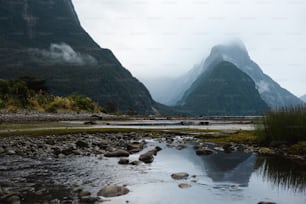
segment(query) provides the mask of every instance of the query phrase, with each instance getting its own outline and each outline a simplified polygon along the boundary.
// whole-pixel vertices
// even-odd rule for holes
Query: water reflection
[[[247,153],[238,151],[229,154],[223,152],[219,152],[216,154],[209,156],[203,156],[201,159],[203,163],[203,166],[207,172],[207,175],[215,182],[228,182],[238,184],[242,186],[248,186],[249,181],[252,173],[254,169],[256,161],[256,154],[252,153]]]
[[[296,162],[282,158],[277,157],[273,157],[269,158],[259,157],[256,162],[256,166],[257,172],[255,172],[261,176],[264,180],[274,185],[274,187],[280,188],[284,190],[291,190],[297,192],[306,192],[306,175],[305,166],[297,164]]]

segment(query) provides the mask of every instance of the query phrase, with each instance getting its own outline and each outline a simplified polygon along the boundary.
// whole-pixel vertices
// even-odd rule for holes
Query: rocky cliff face
[[[252,79],[246,74],[237,68],[234,64],[225,61],[216,64],[204,73],[202,73],[185,94],[179,103],[179,107],[187,113],[191,113],[193,115],[259,115],[269,110],[268,106],[261,98]]]
[[[47,84],[52,92],[59,95],[66,95],[76,92],[82,95],[90,97],[102,104],[107,104],[117,108],[120,111],[127,111],[132,110],[141,113],[153,113],[155,104],[146,88],[123,67],[110,50],[99,47],[81,26],[71,1],[72,0],[0,0],[0,74],[1,78],[16,78],[24,76],[31,76],[47,80]]]

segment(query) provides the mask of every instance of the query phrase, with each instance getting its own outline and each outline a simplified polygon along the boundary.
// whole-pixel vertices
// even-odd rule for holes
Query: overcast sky
[[[74,4],[82,25],[100,46],[111,49],[122,64],[135,76],[140,79],[153,77],[170,77],[179,76],[190,69],[208,55],[212,46],[226,41],[233,38],[240,38],[245,44],[252,59],[269,75],[282,86],[298,96],[306,93],[306,0],[301,0],[72,0]]]

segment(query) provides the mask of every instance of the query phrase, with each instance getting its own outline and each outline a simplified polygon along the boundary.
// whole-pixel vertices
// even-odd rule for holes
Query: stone
[[[274,149],[273,151],[272,149],[265,147],[263,147],[259,149],[258,152],[260,154],[265,155],[269,155],[267,156],[271,155],[275,155]]]
[[[156,154],[155,150],[151,150],[147,152],[143,154],[142,153],[139,157],[139,160],[145,163],[152,163],[154,159],[153,155]]]
[[[81,140],[79,140],[75,143],[78,148],[88,148],[89,146],[89,144]]]
[[[82,197],[89,196],[92,194],[88,191],[86,191],[82,189],[78,189],[77,192],[79,198]]]
[[[258,204],[277,204],[274,202],[260,201],[262,202],[258,202]]]
[[[5,202],[3,203],[16,204],[21,204],[21,198],[19,194],[17,193],[11,193],[7,195],[1,197],[0,203]]]
[[[129,152],[128,152],[124,150],[119,150],[121,149],[110,152],[107,152],[103,155],[106,157],[129,157]]]
[[[176,147],[177,150],[182,150],[188,147],[185,145],[179,145],[177,146]]]
[[[5,153],[5,149],[2,147],[0,147],[0,154]]]
[[[67,148],[62,150],[61,153],[65,155],[68,155],[73,154],[73,150],[75,150],[71,147],[67,147]]]
[[[96,203],[96,202],[101,200],[97,197],[85,196],[84,197],[80,197],[79,199],[80,203],[82,203],[87,204],[85,203],[91,204]]]
[[[131,153],[135,153],[140,152],[143,148],[144,145],[142,143],[138,142],[135,142],[127,144],[127,150]]]
[[[128,192],[129,194],[129,189],[123,186],[113,185],[109,185],[104,187],[98,192],[97,196],[98,194],[98,196],[109,197],[115,197],[127,194]]]
[[[130,162],[129,164],[131,165],[135,165],[136,166],[140,164],[140,161],[135,160],[135,161]]]
[[[178,185],[178,187],[184,189],[192,187],[191,186],[191,185],[186,183],[182,183]]]
[[[85,120],[84,125],[96,125],[98,123],[94,121],[86,121]]]
[[[174,173],[170,176],[174,179],[177,180],[187,179],[189,176],[189,174],[185,172],[179,172],[178,173]]]
[[[215,151],[210,149],[206,147],[201,147],[197,149],[196,150],[196,154],[199,155],[211,155],[217,153]]]
[[[60,159],[61,159],[65,157],[65,155],[61,153],[56,156]]]
[[[16,154],[15,150],[11,149],[7,150],[7,152],[8,155],[12,155]]]
[[[224,152],[226,153],[230,153],[235,151],[236,150],[234,146],[231,144],[226,144],[224,145],[223,146]]]
[[[118,164],[120,164],[124,165],[129,164],[129,159],[125,158],[121,158],[118,162]]]

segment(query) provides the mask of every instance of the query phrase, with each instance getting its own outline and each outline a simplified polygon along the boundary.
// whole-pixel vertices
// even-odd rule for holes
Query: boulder
[[[144,145],[142,143],[138,142],[135,142],[127,144],[127,150],[131,153],[135,153],[140,152],[143,148]]]
[[[110,152],[107,152],[103,155],[106,157],[129,157],[129,152],[128,152],[124,150],[119,150],[121,149]]]
[[[189,174],[185,172],[179,172],[178,173],[174,173],[170,176],[174,179],[177,180],[187,179],[189,176]]]
[[[109,197],[115,197],[127,194],[128,192],[129,194],[129,189],[123,186],[113,185],[109,185],[104,187],[98,192],[97,196],[98,194],[98,196]]]
[[[88,143],[81,140],[79,140],[75,143],[78,148],[88,148],[89,146],[89,144]]]
[[[124,165],[129,164],[129,159],[125,158],[121,158],[118,162],[118,164],[120,164]]]
[[[139,158],[139,160],[145,163],[152,163],[154,159],[154,157],[152,156],[157,155],[157,152],[160,151],[158,147],[156,150],[156,148],[154,149],[149,151],[145,153],[140,155]]]

